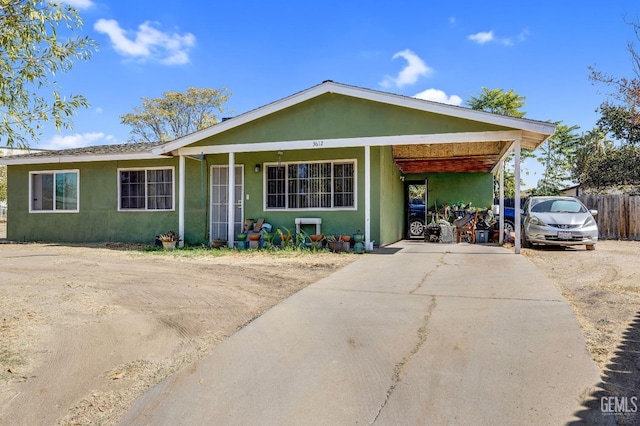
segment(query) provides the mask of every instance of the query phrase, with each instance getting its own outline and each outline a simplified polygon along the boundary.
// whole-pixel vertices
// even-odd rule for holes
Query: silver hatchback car
[[[588,210],[583,203],[573,197],[551,196],[535,196],[530,198],[525,202],[522,212],[522,226],[521,239],[522,247],[528,248],[533,244],[556,245],[586,245],[587,250],[594,250],[598,239],[598,227],[594,218],[597,214],[597,210]]]

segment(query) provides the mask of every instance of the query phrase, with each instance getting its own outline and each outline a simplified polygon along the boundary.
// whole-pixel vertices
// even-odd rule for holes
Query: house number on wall
[[[325,141],[319,140],[315,141],[312,141],[312,147],[322,147],[324,142]]]

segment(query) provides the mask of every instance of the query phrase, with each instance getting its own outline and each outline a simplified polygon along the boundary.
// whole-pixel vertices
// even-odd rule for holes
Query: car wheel
[[[504,223],[504,230],[508,232],[514,232],[515,230],[515,228],[514,223],[509,220],[505,220]]]
[[[410,236],[415,237],[419,237],[423,236],[424,232],[424,224],[422,221],[418,220],[414,220],[410,222],[409,229]]]
[[[504,223],[504,230],[507,232],[513,232],[515,231],[515,227],[512,221],[508,220],[505,220]],[[499,230],[499,222],[496,221],[493,226],[494,231],[495,230]]]
[[[527,240],[524,232],[522,232],[521,239],[521,244],[522,248],[527,248],[527,249],[532,247],[532,244]]]
[[[596,246],[595,248],[595,244],[588,244],[590,245],[586,245],[586,249],[589,250],[595,250]]]

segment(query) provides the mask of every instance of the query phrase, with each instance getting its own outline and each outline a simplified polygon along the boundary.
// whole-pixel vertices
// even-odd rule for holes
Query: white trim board
[[[50,164],[67,163],[90,162],[111,161],[134,160],[159,159],[167,159],[167,156],[157,155],[147,152],[143,152],[141,153],[131,153],[96,155],[63,156],[57,157],[53,156],[33,157],[21,157],[4,159],[0,158],[0,164],[12,165],[15,164],[21,165],[26,164]]]
[[[231,152],[256,152],[303,149],[318,149],[375,146],[410,145],[452,143],[473,143],[503,141],[510,141],[521,138],[522,131],[491,131],[487,132],[471,132],[388,136],[327,139],[319,140],[304,140],[269,142],[191,147],[182,148],[178,150],[178,155],[219,154]]]

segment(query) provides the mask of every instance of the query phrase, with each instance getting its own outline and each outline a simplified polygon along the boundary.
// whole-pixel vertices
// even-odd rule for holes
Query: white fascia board
[[[160,159],[166,159],[172,157],[151,154],[147,152],[145,153],[138,153],[99,155],[65,156],[53,157],[26,157],[6,159],[0,159],[0,164],[9,165],[44,164],[68,163],[89,162],[114,161],[133,160]]]
[[[308,100],[326,93],[334,93],[377,102],[460,118],[522,130],[551,135],[555,132],[555,124],[505,116],[472,109],[383,92],[339,84],[332,82],[326,82],[254,110],[222,122],[210,127],[157,147],[151,151],[155,154],[165,154],[212,136]]]
[[[515,140],[521,137],[522,131],[492,131],[488,132],[475,132],[390,136],[327,139],[268,142],[192,147],[178,149],[180,155],[216,154],[234,152],[238,153],[304,149],[318,149],[375,146],[412,145],[452,143],[472,143]]]

